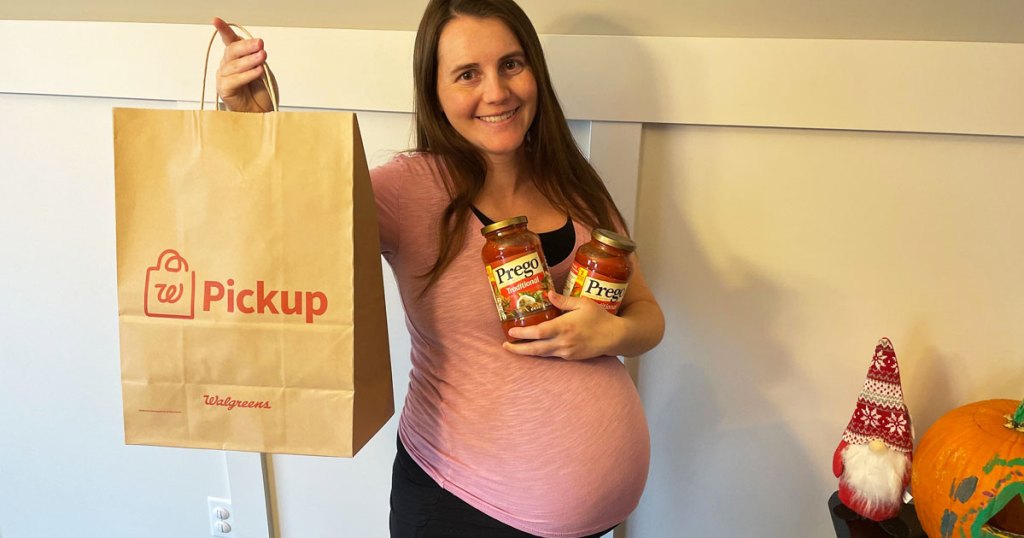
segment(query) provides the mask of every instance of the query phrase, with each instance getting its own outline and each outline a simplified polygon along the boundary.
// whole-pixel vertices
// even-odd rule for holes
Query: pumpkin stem
[[[1024,401],[1022,401],[1020,405],[1012,416],[1011,420],[1013,428],[1020,431],[1024,431]]]

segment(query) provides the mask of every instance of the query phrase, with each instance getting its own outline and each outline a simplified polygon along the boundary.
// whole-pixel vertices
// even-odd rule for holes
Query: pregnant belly
[[[525,379],[514,377],[486,392],[454,391],[442,396],[442,413],[417,413],[413,400],[402,419],[415,447],[425,466],[446,488],[492,517],[542,536],[606,529],[621,521],[636,507],[646,481],[650,456],[649,433],[639,397],[634,386],[617,358],[599,359],[583,368],[547,369]],[[416,423],[412,415],[443,417],[436,430],[428,424]]]

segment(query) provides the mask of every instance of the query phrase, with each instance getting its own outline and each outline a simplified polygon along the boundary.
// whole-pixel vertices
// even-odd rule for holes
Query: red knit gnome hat
[[[889,449],[903,452],[910,458],[913,445],[913,435],[909,413],[904,403],[898,363],[892,343],[888,338],[882,338],[878,343],[853,415],[842,437],[839,450],[848,444],[866,444],[875,439],[881,439]]]

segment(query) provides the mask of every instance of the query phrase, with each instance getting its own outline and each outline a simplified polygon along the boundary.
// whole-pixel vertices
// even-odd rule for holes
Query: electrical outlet
[[[232,505],[230,499],[226,499],[213,497],[208,497],[208,512],[210,524],[210,532],[211,536],[219,538],[232,538],[238,534],[234,532],[234,517]]]

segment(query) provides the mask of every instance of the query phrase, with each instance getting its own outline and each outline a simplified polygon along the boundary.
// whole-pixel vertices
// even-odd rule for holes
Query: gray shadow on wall
[[[687,127],[646,124],[644,130],[637,217],[634,232],[646,276],[666,315],[666,336],[660,346],[639,360],[639,386],[651,432],[652,462],[644,497],[625,527],[616,530],[615,538],[641,538],[652,536],[787,535],[794,528],[805,528],[806,515],[820,512],[821,527],[830,526],[824,506],[826,497],[808,477],[808,457],[773,405],[770,393],[809,382],[798,378],[782,332],[775,321],[793,296],[752,267],[733,267],[728,282],[709,259],[684,210],[688,187],[703,180],[673,169],[676,154],[685,148]],[[574,61],[573,71],[586,73],[582,80],[559,80],[559,86],[575,84],[589,92],[612,92],[615,101],[642,100],[643,120],[653,120],[675,96],[668,94],[642,42],[625,38],[612,57],[598,58],[584,50],[557,61]],[[609,33],[626,34],[611,21],[584,16],[557,21],[559,30],[607,28]],[[638,81],[614,76],[620,64],[647,75]],[[684,55],[678,59],[691,71],[702,59]],[[558,78],[559,66],[551,63],[553,77]]]
[[[901,379],[905,402],[910,412],[915,435],[915,449],[927,429],[944,414],[960,405],[961,395],[955,393],[950,374],[944,366],[948,364],[967,364],[962,358],[955,358],[942,352],[931,344],[936,339],[929,337],[924,326],[916,325],[911,331],[905,347],[910,350],[923,349],[920,353],[905,359],[900,355],[899,346],[896,350],[901,369]]]
[[[678,175],[655,178],[644,172],[641,199],[646,202],[637,231],[648,278],[665,312],[668,332],[660,347],[641,360],[639,385],[651,427],[652,445],[652,469],[645,498],[630,524],[630,537],[657,536],[662,529],[679,529],[679,536],[719,536],[723,535],[788,536],[794,528],[806,528],[802,514],[815,514],[825,498],[809,479],[808,464],[816,459],[804,451],[791,425],[784,422],[770,395],[791,388],[792,397],[801,399],[800,388],[810,381],[798,378],[785,339],[775,320],[785,308],[791,294],[751,268],[732,268],[742,276],[724,279],[707,257],[685,214],[673,202],[685,199],[686,184],[701,180]],[[656,154],[646,147],[652,138],[645,135],[644,166],[666,170],[662,163],[651,163]]]

